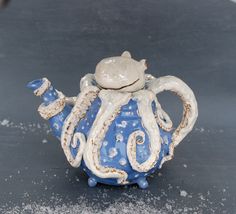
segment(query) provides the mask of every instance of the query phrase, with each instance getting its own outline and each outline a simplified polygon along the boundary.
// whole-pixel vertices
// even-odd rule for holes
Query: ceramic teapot
[[[28,83],[27,87],[33,90],[35,95],[42,97],[43,103],[39,106],[38,111],[43,118],[49,121],[52,130],[54,134],[61,142],[62,148],[69,163],[76,168],[80,167],[88,174],[88,186],[94,187],[98,182],[111,185],[124,185],[137,183],[140,188],[146,188],[148,184],[146,177],[161,167],[163,163],[173,158],[174,149],[192,129],[197,118],[198,114],[197,103],[194,95],[192,91],[183,81],[176,77],[172,76],[167,76],[156,78],[149,74],[145,74],[145,70],[147,69],[146,60],[137,61],[133,59],[127,50],[120,56],[105,58],[98,63],[94,74],[88,74],[83,77],[80,82],[80,92],[77,97],[67,97],[62,93],[54,88],[51,83],[47,78],[38,79]],[[183,102],[183,116],[179,126],[175,129],[172,128],[172,122],[169,116],[162,108],[157,98],[157,94],[166,90],[171,91],[178,95]]]

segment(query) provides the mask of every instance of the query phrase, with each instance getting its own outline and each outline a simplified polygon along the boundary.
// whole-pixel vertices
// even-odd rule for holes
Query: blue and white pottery
[[[106,58],[99,62],[96,68],[95,74],[87,74],[81,79],[80,86],[81,93],[76,97],[67,97],[53,87],[48,79],[44,78],[32,81],[27,86],[34,91],[35,95],[42,97],[43,103],[39,106],[38,110],[40,114],[44,119],[48,120],[55,136],[61,141],[61,145],[68,161],[73,167],[80,167],[89,175],[88,186],[94,187],[98,182],[111,185],[124,185],[137,183],[140,188],[146,188],[148,185],[146,177],[161,167],[164,162],[172,159],[174,153],[174,149],[192,129],[196,121],[198,114],[197,103],[194,95],[191,89],[181,80],[173,76],[167,76],[156,78],[149,74],[143,73],[147,69],[146,60],[137,61],[133,59],[127,50],[121,56]],[[175,129],[172,128],[172,122],[168,115],[162,108],[157,98],[157,94],[166,90],[171,91],[178,95],[183,101],[183,117],[179,126]]]

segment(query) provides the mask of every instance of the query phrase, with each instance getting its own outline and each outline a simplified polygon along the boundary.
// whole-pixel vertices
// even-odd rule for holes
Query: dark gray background
[[[236,4],[228,0],[169,0],[123,1],[105,0],[95,1],[29,0],[19,1],[15,0],[4,10],[0,11],[0,101],[0,188],[0,206],[3,212],[19,205],[17,212],[24,208],[25,204],[44,204],[56,210],[63,204],[70,210],[77,204],[83,210],[82,206],[105,210],[110,206],[119,209],[115,201],[121,201],[125,208],[131,201],[134,205],[134,211],[142,213],[150,207],[154,213],[161,212],[171,213],[186,208],[180,212],[193,213],[194,209],[198,213],[235,213],[236,181],[236,130],[235,126],[236,88]],[[59,143],[50,133],[46,133],[47,128],[36,110],[41,101],[25,88],[26,83],[34,79],[46,76],[50,79],[55,87],[71,97],[79,92],[79,79],[88,72],[93,72],[98,61],[105,57],[121,54],[125,50],[129,50],[135,59],[147,59],[149,67],[147,72],[157,76],[174,75],[179,77],[189,84],[195,93],[199,106],[199,118],[193,131],[176,150],[175,157],[171,162],[166,163],[161,171],[162,175],[157,172],[150,180],[149,190],[140,190],[133,186],[126,188],[112,187],[101,185],[92,189],[87,187],[87,178],[80,170],[72,169],[66,161]],[[181,105],[179,100],[172,95],[165,93],[159,99],[177,125],[181,115]],[[145,206],[135,206],[136,200],[146,202]],[[185,197],[180,195],[181,189],[189,194]],[[85,203],[92,200],[93,205]],[[127,209],[132,212],[132,208]]]

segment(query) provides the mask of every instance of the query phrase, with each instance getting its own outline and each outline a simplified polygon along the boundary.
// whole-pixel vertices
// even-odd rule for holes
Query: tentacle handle
[[[181,121],[179,125],[172,135],[172,142],[170,146],[170,148],[169,155],[163,158],[162,163],[169,160],[173,158],[174,149],[183,139],[192,129],[195,123],[198,116],[198,111],[197,102],[193,92],[188,85],[178,78],[173,76],[165,76],[163,77],[157,78],[153,78],[148,84],[147,88],[157,94],[164,91],[168,90],[173,92],[177,94],[181,99],[183,103],[183,116]]]

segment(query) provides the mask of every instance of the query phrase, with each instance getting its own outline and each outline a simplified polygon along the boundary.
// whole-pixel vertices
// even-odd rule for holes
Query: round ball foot
[[[143,178],[139,178],[137,181],[137,185],[138,183],[139,188],[144,189],[146,189],[148,187],[148,183],[145,177],[141,177]]]
[[[88,183],[89,187],[95,187],[97,184],[97,182],[95,178],[91,177],[88,179]]]

